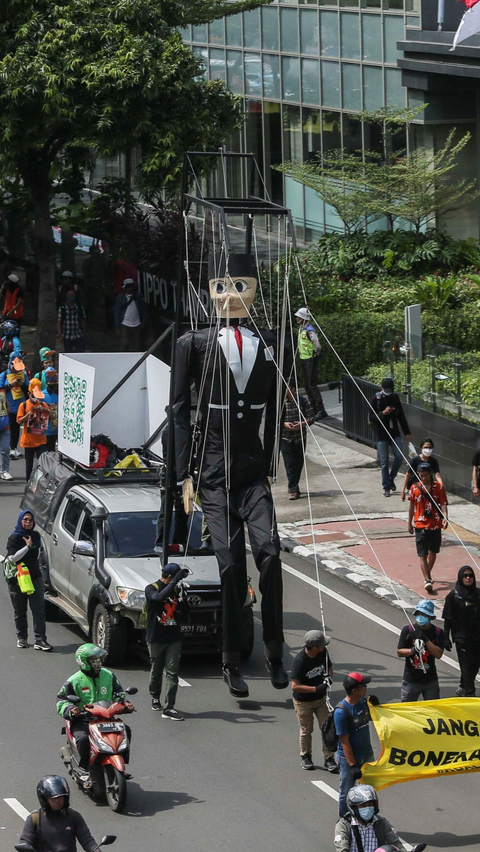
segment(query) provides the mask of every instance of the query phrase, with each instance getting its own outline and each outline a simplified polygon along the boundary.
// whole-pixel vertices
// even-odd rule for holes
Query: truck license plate
[[[191,625],[185,624],[187,625],[181,625],[181,632],[185,634],[206,634],[208,631],[208,625]]]

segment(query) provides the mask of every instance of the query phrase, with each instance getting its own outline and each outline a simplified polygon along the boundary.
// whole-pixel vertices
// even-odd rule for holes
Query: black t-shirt
[[[157,643],[166,644],[181,641],[181,629],[178,619],[179,612],[182,608],[174,581],[167,585],[158,580],[156,584],[157,588],[152,584],[148,585],[145,590],[147,605],[147,625],[146,634],[147,644]]]
[[[318,686],[323,683],[326,675],[328,675],[328,670],[332,663],[326,648],[312,659],[307,655],[304,648],[295,658],[292,667],[291,678],[303,685],[314,686]],[[301,693],[294,690],[293,697],[299,702],[317,700],[318,696],[314,693]]]
[[[422,655],[425,672],[422,669],[419,655],[415,654],[414,656],[405,658],[404,680],[408,682],[419,683],[424,683],[437,679],[436,660],[425,647],[425,651]],[[440,648],[444,650],[444,641],[445,635],[443,630],[432,625],[423,630],[425,634],[431,642]],[[413,630],[409,624],[402,629],[397,648],[412,648],[415,640],[413,634]]]
[[[409,475],[408,484],[408,489],[413,484],[419,483],[419,478],[417,474],[418,466],[422,463],[426,463],[424,459],[419,455],[418,455],[408,461],[411,467],[408,468]],[[437,459],[433,455],[428,459],[428,463],[431,467],[434,474],[440,473],[440,467]],[[413,471],[410,469],[413,468]]]

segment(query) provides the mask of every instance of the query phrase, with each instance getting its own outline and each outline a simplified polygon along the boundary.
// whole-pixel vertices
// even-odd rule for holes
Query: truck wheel
[[[123,663],[126,655],[127,645],[127,626],[124,620],[115,623],[113,613],[109,612],[101,603],[98,603],[94,611],[92,623],[92,641],[107,651],[108,656],[105,661],[112,665],[117,665]]]
[[[249,607],[244,610],[244,626],[247,639],[247,648],[241,652],[241,659],[244,661],[249,659],[253,651],[254,645],[254,616],[252,607]]]

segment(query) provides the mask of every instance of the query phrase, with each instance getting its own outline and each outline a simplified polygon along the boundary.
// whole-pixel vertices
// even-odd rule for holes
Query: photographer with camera
[[[415,534],[417,553],[420,559],[420,565],[424,580],[425,590],[429,593],[433,593],[433,584],[431,573],[441,546],[441,539],[442,531],[448,527],[447,512],[447,498],[444,486],[434,479],[432,466],[426,461],[417,466],[417,474],[420,481],[411,487],[408,497],[409,503],[408,533]]]
[[[147,623],[146,636],[151,665],[149,689],[152,710],[162,711],[162,718],[184,721],[183,717],[175,710],[175,703],[178,686],[178,677],[181,655],[181,629],[176,617],[184,602],[185,590],[181,581],[189,575],[189,570],[174,563],[167,563],[162,570],[162,575],[159,580],[147,586],[145,590]],[[162,682],[164,667],[166,675],[165,705],[162,710],[161,701]]]

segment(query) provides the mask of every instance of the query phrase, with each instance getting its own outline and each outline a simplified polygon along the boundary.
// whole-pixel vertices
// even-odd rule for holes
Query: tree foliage
[[[183,43],[177,29],[191,23],[200,23],[262,4],[262,0],[250,0],[233,4],[218,0],[35,0],[2,0],[0,7],[0,180],[20,181],[29,196],[34,218],[34,242],[40,274],[39,336],[51,334],[55,312],[53,251],[49,207],[53,194],[62,189],[82,186],[82,171],[92,153],[112,155],[137,146],[141,149],[141,165],[137,179],[145,195],[178,186],[184,149],[215,150],[242,120],[240,103],[220,81],[204,81],[202,64]]]

